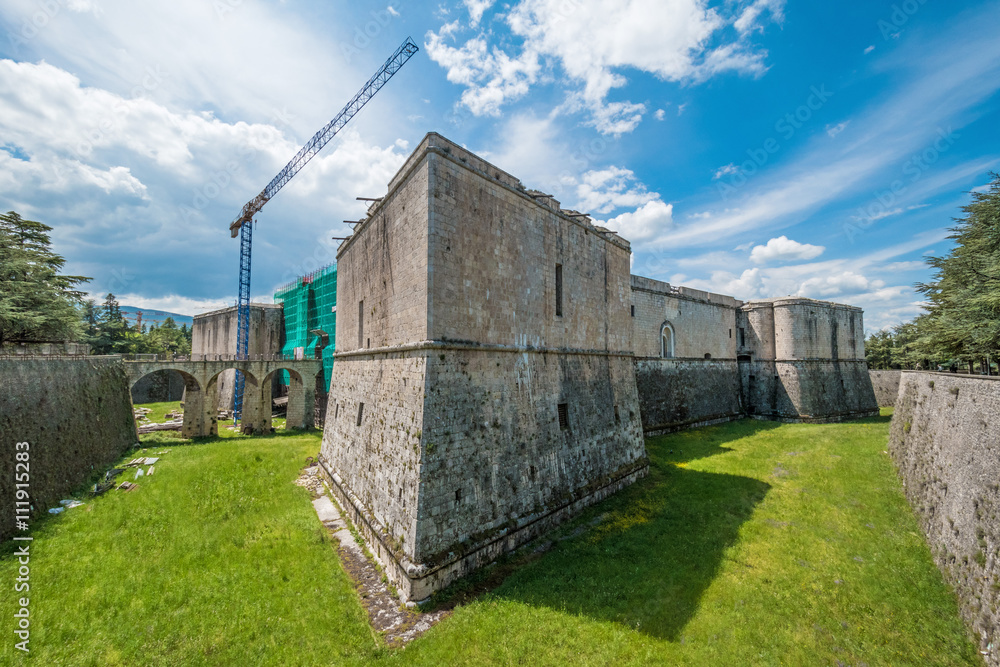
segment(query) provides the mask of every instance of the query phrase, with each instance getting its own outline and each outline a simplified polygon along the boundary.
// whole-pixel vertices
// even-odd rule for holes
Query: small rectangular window
[[[358,329],[358,346],[359,348],[363,347],[364,339],[364,302],[362,299],[359,303],[359,307],[358,314],[359,312]]]
[[[635,317],[635,306],[633,305],[631,305],[631,317]]]
[[[614,419],[616,423],[620,423],[620,417],[619,410],[617,405],[614,405]]]
[[[455,492],[455,501],[456,503],[461,502],[462,496],[462,490],[458,488]]]
[[[362,422],[364,408],[365,404],[363,402],[359,404],[356,426],[361,426]]]
[[[745,333],[745,328],[741,327],[739,329],[739,344],[742,348],[746,346]]]
[[[561,430],[569,430],[568,408],[568,404],[563,403],[558,405],[558,413],[559,425]]]
[[[555,271],[555,282],[556,300],[555,304],[556,310],[556,316],[561,317],[563,313],[563,268],[561,264],[556,264]]]
[[[732,339],[733,335],[733,331],[730,327],[729,332],[729,338]]]

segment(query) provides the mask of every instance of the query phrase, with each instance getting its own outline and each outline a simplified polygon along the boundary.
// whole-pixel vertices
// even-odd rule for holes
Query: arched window
[[[675,355],[675,337],[673,327],[669,322],[665,322],[661,328],[661,358],[673,358]]]

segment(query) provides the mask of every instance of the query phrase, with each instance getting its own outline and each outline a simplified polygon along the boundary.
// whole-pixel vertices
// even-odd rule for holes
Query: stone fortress
[[[630,275],[630,242],[543,193],[525,189],[518,179],[433,132],[425,137],[338,252],[337,322],[335,352],[320,461],[334,491],[403,599],[420,599],[541,533],[583,508],[645,475],[648,468],[642,436],[749,416],[787,421],[834,421],[879,413],[865,361],[862,314],[859,308],[795,297],[744,301]]]
[[[434,132],[425,137],[338,251],[334,359],[328,387],[317,387],[316,395],[326,412],[320,462],[335,494],[404,600],[421,599],[647,474],[643,437],[746,417],[786,421],[835,421],[879,414],[865,359],[862,311],[855,307],[796,297],[744,301],[630,274],[630,242],[543,193],[526,189],[519,180]],[[193,353],[209,357],[235,352],[235,307],[194,318]],[[286,339],[281,305],[252,304],[250,357],[279,354]],[[231,372],[218,376],[218,409],[232,406]]]

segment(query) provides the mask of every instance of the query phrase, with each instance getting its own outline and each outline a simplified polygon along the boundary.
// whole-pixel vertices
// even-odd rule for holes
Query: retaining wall
[[[879,407],[892,407],[895,405],[900,383],[900,379],[902,371],[898,370],[870,370],[869,373],[877,401]]]
[[[0,540],[11,536],[15,511],[15,443],[28,442],[29,491],[34,515],[42,514],[87,481],[91,474],[110,465],[138,440],[125,370],[120,357],[88,357],[80,359],[0,359],[0,517]]]
[[[647,437],[699,425],[721,422],[739,418],[743,415],[740,397],[740,378],[735,360],[673,359],[647,359],[635,360],[635,373],[643,431]]]
[[[185,385],[183,376],[176,372],[170,371],[159,371],[143,377],[134,384],[131,390],[131,396],[133,404],[141,404],[157,402],[179,401],[183,400]]]
[[[985,652],[992,643],[985,662],[994,667],[1000,666],[1000,481],[1000,379],[958,377],[950,374],[902,371],[888,448],[895,461],[908,499],[919,519],[937,564],[958,595],[962,614]]]

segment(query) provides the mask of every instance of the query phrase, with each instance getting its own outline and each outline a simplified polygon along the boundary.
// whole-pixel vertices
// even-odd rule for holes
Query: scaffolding
[[[323,362],[323,390],[328,392],[331,379],[336,329],[336,264],[332,263],[303,276],[275,290],[273,302],[282,304],[285,328],[285,343],[281,353],[298,358],[316,358],[318,353]],[[287,385],[289,380],[286,372],[282,372],[281,383]]]

